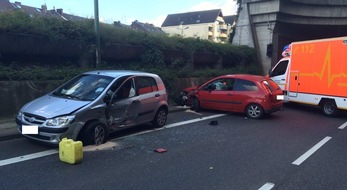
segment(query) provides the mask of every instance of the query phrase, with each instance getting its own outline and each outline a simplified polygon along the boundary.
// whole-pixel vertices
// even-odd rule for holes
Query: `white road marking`
[[[217,115],[213,115],[200,118],[190,120],[186,121],[179,122],[166,125],[162,128],[159,128],[151,130],[144,131],[121,137],[115,139],[112,141],[121,140],[130,137],[132,137],[144,134],[169,128],[171,128],[183,125],[197,122],[202,121],[219,117],[225,116],[228,114],[215,114]]]
[[[188,113],[192,113],[197,115],[201,115],[200,116],[204,114],[197,112],[190,109],[189,109],[184,112]]]
[[[83,148],[83,152],[97,151],[102,150],[106,150],[115,148],[120,145],[114,142],[106,142],[106,143],[98,145],[92,145],[84,146]]]
[[[347,122],[345,122],[345,123],[341,125],[338,129],[343,129],[347,126]]]
[[[194,119],[186,121],[184,121],[176,123],[165,125],[164,128],[169,128],[176,127],[182,125],[193,123],[206,120],[220,117],[228,115],[226,114],[215,114],[217,115],[213,115],[205,117]]]
[[[21,156],[8,159],[0,161],[0,167],[3,166],[16,163],[25,161],[42,157],[59,153],[59,151],[55,149],[51,149],[51,150],[44,151],[31,154]]]
[[[0,167],[3,166],[12,164],[29,160],[47,156],[59,153],[59,150],[55,149],[51,149],[51,150],[44,151],[26,155],[21,156],[7,159],[3,160],[0,160]],[[201,121],[215,118],[224,116],[227,114],[215,114],[217,115],[213,115],[201,118],[186,121],[170,124],[166,125],[162,128],[153,130],[145,131],[138,133],[130,135],[115,139],[116,140],[118,140],[126,138],[133,136],[139,135],[152,132],[154,131],[161,130],[167,128],[177,127],[178,126],[192,123]],[[88,147],[84,147],[84,150],[87,151],[89,150]],[[114,146],[114,144],[110,144],[113,146]]]
[[[328,137],[326,137],[318,143],[305,153],[292,163],[292,164],[296,165],[300,165],[303,162],[315,152],[327,142],[333,137],[326,136]]]
[[[266,184],[265,184],[260,188],[257,190],[271,190],[275,185],[275,184],[267,182]]]

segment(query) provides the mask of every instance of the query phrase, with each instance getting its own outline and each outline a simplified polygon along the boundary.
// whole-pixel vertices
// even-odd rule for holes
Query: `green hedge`
[[[257,74],[257,69],[256,67],[220,69],[212,69],[208,68],[200,70],[193,71],[189,69],[174,69],[171,67],[163,67],[159,65],[151,67],[143,67],[143,62],[126,62],[124,63],[119,63],[117,67],[104,64],[100,66],[99,70],[108,69],[115,70],[119,69],[134,70],[155,73],[159,75],[163,80],[167,88],[170,93],[170,99],[174,99],[174,96],[182,89],[174,89],[176,78],[200,77],[213,77],[226,74],[241,73],[248,73]],[[0,80],[4,81],[8,81],[15,80],[13,81],[24,80],[31,80],[35,81],[42,80],[59,80],[66,81],[81,73],[92,70],[96,70],[93,68],[83,68],[71,66],[67,67],[44,67],[36,66],[24,67],[20,67],[14,63],[9,66],[0,65]]]
[[[259,66],[254,49],[244,46],[236,46],[229,44],[219,44],[197,38],[183,38],[179,36],[169,36],[162,34],[150,34],[136,31],[126,28],[115,27],[115,25],[100,23],[100,32],[101,44],[107,47],[118,44],[146,46],[149,49],[141,56],[141,62],[124,62],[120,63],[102,62],[97,69],[123,69],[136,70],[156,73],[162,77],[168,89],[172,91],[173,83],[176,78],[185,77],[214,77],[219,75],[235,73],[243,73],[260,74]],[[0,12],[0,32],[21,33],[47,37],[51,41],[57,41],[78,44],[84,44],[89,47],[91,52],[94,51],[95,45],[94,21],[91,19],[73,22],[55,18],[47,18],[40,16],[30,16],[21,11]],[[96,68],[80,68],[77,63],[62,63],[58,65],[47,67],[44,63],[30,64],[18,62],[12,62],[12,64],[2,64],[0,55],[0,80],[61,80],[65,81],[76,75]],[[180,58],[173,59],[169,65],[165,65],[163,55],[161,50],[178,50],[185,51],[189,53],[200,52],[206,52],[221,56],[228,57],[228,62],[223,65],[223,69],[204,68],[197,70],[192,70],[187,61]]]
[[[250,48],[242,46],[235,46],[228,43],[226,44],[213,43],[207,40],[202,40],[198,38],[183,38],[179,36],[172,36],[170,37],[164,34],[156,34],[140,32],[127,28],[116,27],[112,24],[100,23],[100,37],[102,45],[108,46],[117,44],[136,45],[152,47],[155,47],[159,49],[182,50],[189,52],[209,52],[221,55],[233,55],[242,59],[247,59],[249,55],[246,53]],[[30,16],[22,11],[18,10],[19,11],[5,12],[0,12],[0,32],[22,33],[41,36],[46,36],[53,41],[64,41],[76,44],[87,44],[88,47],[93,48],[95,47],[95,41],[94,20],[88,19],[81,21],[67,21],[56,18],[37,16]]]

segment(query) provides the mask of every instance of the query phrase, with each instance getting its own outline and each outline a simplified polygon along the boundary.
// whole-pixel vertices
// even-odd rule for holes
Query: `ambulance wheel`
[[[332,117],[337,115],[338,111],[338,109],[334,100],[325,100],[321,105],[321,109],[323,113],[327,116],[328,116]]]
[[[107,139],[108,135],[108,133],[106,127],[101,123],[97,121],[96,121],[89,123],[85,129],[83,137],[83,143],[86,145],[99,145],[105,143]]]
[[[264,114],[264,109],[258,104],[256,104],[252,103],[254,104],[249,104],[246,108],[245,113],[249,118],[256,119],[260,119]]]

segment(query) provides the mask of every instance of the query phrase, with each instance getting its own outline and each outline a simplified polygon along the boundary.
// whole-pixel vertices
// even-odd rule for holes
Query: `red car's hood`
[[[189,87],[184,89],[185,92],[189,92],[190,91],[195,90],[199,87],[197,86],[192,86],[194,87]]]

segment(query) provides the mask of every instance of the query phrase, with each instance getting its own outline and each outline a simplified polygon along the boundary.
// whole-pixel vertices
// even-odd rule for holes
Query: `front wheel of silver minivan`
[[[107,129],[105,127],[102,123],[95,121],[90,123],[89,123],[85,129],[83,136],[83,143],[86,145],[97,145],[105,143],[107,139],[108,135]]]

